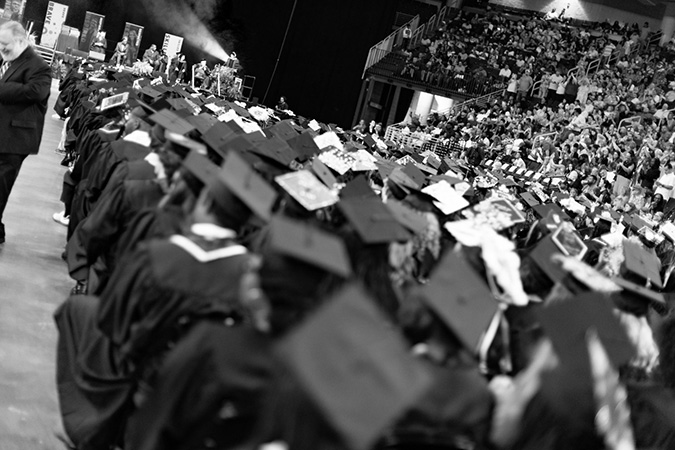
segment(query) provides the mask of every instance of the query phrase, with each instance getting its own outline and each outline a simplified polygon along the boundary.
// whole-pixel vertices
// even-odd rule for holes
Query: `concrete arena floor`
[[[63,122],[51,118],[55,101],[58,95],[58,83],[53,81],[40,155],[28,157],[24,163],[5,212],[4,222],[6,226],[7,242],[0,246],[0,450],[55,450],[65,448],[54,436],[54,432],[61,429],[55,385],[55,355],[57,334],[52,317],[54,310],[66,297],[73,283],[68,277],[66,267],[60,256],[65,244],[66,228],[52,221],[52,214],[63,209],[59,200],[64,169],[60,164],[61,156],[54,152],[60,138]]]

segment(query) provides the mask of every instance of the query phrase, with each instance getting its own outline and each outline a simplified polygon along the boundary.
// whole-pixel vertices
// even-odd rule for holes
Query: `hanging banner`
[[[55,47],[68,13],[69,7],[66,5],[50,1],[48,7],[45,19],[40,42],[42,45],[51,48]]]
[[[26,0],[5,0],[5,4],[3,12],[2,19],[9,20],[13,20],[21,22],[23,18],[24,13],[26,4]]]
[[[102,28],[105,16],[88,11],[87,10],[85,17],[79,44],[79,50],[82,51],[89,52],[94,41],[95,41],[97,34]]]
[[[132,66],[136,61],[138,55],[144,27],[132,23],[126,22],[123,36],[127,38],[128,42],[127,59],[127,65]]]
[[[181,37],[167,33],[166,32],[164,39],[162,48],[164,53],[171,59],[177,54],[181,52],[184,39]]]

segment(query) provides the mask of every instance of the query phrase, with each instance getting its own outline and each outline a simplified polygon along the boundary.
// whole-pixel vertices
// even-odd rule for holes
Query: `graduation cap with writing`
[[[624,256],[624,261],[621,268],[625,278],[636,280],[662,288],[663,286],[660,274],[661,265],[660,261],[654,252],[645,248],[639,243],[625,240],[623,244]]]
[[[280,216],[274,216],[270,223],[269,245],[275,250],[283,254],[313,265],[340,276],[347,279],[352,274],[350,259],[345,245],[341,238],[317,228],[305,222],[301,222]]]
[[[166,109],[158,112],[150,116],[148,120],[153,123],[160,125],[166,129],[178,134],[186,134],[194,130],[196,128],[174,112]]]
[[[375,244],[409,240],[411,236],[409,232],[397,221],[395,217],[382,201],[377,198],[357,198],[353,199],[344,199],[339,202],[338,206],[348,220],[354,227],[361,240],[366,244]]]
[[[318,180],[309,170],[300,170],[275,177],[275,181],[290,195],[308,211],[312,211],[335,204],[338,200],[338,196],[332,191]]]
[[[431,387],[433,380],[423,365],[412,357],[403,338],[394,327],[387,325],[387,320],[360,286],[351,284],[327,301],[320,309],[288,334],[276,347],[276,352],[327,420],[342,438],[348,448],[361,450],[370,449],[384,429],[392,424],[408,407],[414,403]]]
[[[271,216],[271,210],[277,198],[277,193],[261,176],[257,174],[251,166],[236,152],[229,152],[220,173],[220,177],[229,189],[259,217],[268,221]]]
[[[499,307],[486,283],[471,266],[460,254],[449,252],[444,257],[432,274],[429,282],[421,288],[420,292],[425,302],[438,316],[447,327],[451,329],[468,350],[477,350],[484,334],[492,320]]]

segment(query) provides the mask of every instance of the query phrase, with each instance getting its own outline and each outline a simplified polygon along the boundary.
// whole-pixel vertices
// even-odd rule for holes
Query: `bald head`
[[[0,25],[0,55],[4,61],[14,61],[28,46],[28,39],[26,31],[20,23],[15,21],[10,21]]]

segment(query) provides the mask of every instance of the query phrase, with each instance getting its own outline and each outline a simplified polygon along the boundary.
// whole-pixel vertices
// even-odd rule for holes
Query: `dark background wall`
[[[291,107],[298,114],[350,127],[360,90],[362,72],[369,48],[391,32],[397,11],[412,14],[419,13],[426,19],[436,11],[434,7],[411,0],[298,0],[285,45],[273,81],[272,76],[287,25],[293,8],[294,0],[165,0],[160,2],[166,12],[180,2],[190,3],[205,2],[213,4],[212,13],[203,19],[228,52],[236,51],[246,73],[256,77],[253,95],[262,101],[269,87],[265,103],[273,106],[281,95],[286,96]],[[153,1],[135,0],[60,0],[70,7],[66,24],[81,29],[86,11],[92,11],[106,16],[104,25],[109,41],[109,50],[121,38],[126,21],[145,26],[140,54],[153,42],[160,47],[165,33],[181,34],[168,28],[150,5]],[[36,30],[41,30],[49,0],[28,0],[24,19],[36,21]],[[204,56],[202,52],[186,42],[183,48],[191,64]]]

